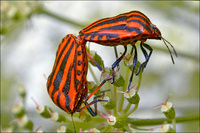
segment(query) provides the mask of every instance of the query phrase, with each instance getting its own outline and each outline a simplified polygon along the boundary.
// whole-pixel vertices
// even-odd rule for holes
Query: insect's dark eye
[[[157,34],[161,36],[161,32],[160,31],[155,25],[151,24],[151,29],[152,27],[153,34]]]

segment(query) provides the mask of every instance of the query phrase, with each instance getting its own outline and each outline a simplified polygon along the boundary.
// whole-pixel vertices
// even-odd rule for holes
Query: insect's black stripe
[[[141,17],[145,17],[145,19],[149,22],[151,22],[147,16],[141,12],[139,11],[132,11],[127,14],[132,14],[137,13],[141,15]]]
[[[121,16],[119,17],[105,21],[99,22],[101,23],[96,24],[97,22],[93,24],[93,26],[89,28],[84,31],[84,28],[83,31],[86,32],[96,27],[101,26],[107,24],[113,23],[121,21],[126,21],[126,16]],[[106,20],[106,19],[105,18],[105,20]]]
[[[61,81],[62,81],[63,72],[62,71],[58,71],[58,72],[55,79],[53,84],[54,86],[54,87],[51,97],[53,100],[54,94],[57,90],[58,91],[59,86]]]
[[[48,85],[48,89],[49,89],[52,83],[53,77],[55,73],[57,66],[63,53],[67,47],[69,43],[71,40],[71,38],[68,38],[68,40],[62,50],[57,60],[58,61],[54,63],[54,67],[55,66],[50,76],[49,75],[50,81]],[[60,45],[59,46],[60,48]],[[57,56],[56,55],[56,57],[57,57]]]
[[[91,36],[90,39],[91,40],[93,40],[95,36]]]
[[[59,98],[60,100],[60,95],[61,95],[59,91],[56,99],[57,105],[61,108],[62,108],[60,104]]]
[[[99,34],[98,39],[99,40],[101,40],[103,36],[100,36]]]
[[[138,35],[142,33],[142,32],[139,28],[133,27],[126,27],[126,31],[129,32],[136,32]]]
[[[72,49],[74,45],[74,41],[71,46],[70,47],[70,48],[67,52],[62,62],[59,70],[57,74],[53,84],[54,86],[53,92],[52,93],[52,97],[54,94],[59,88],[60,83],[62,80],[63,75],[65,66],[70,54]],[[68,93],[69,89],[69,86],[71,85],[65,85],[68,83],[64,83],[66,84],[64,85],[63,90],[65,90],[65,93]],[[68,74],[69,75],[71,71],[70,72],[70,68]],[[68,79],[66,80],[71,80],[69,79]]]
[[[128,18],[135,18],[133,17],[139,18],[143,20],[150,26],[150,21],[147,21],[150,19],[147,19],[139,15],[132,15],[128,17],[127,16],[127,20]],[[132,21],[130,20],[128,21],[126,22],[128,22]],[[133,20],[134,20],[135,19],[133,19]]]
[[[78,88],[77,87],[78,85],[76,83],[77,77],[76,79],[77,74],[76,76],[77,73],[76,71],[77,57],[77,53],[78,55],[77,50],[79,44],[77,43],[76,42],[75,49],[75,53],[73,62],[74,74],[74,84],[76,91]]]
[[[133,27],[127,27],[127,25],[125,24],[121,25],[117,25],[109,27],[107,27],[100,29],[100,31],[107,30],[126,30],[128,32],[134,32],[134,31],[138,33],[136,34],[141,34],[142,32],[139,28]],[[140,23],[143,27],[144,26],[145,29],[149,31],[148,32],[152,33],[151,32],[151,31],[145,24],[140,21],[136,20],[136,22]]]
[[[152,33],[148,26],[141,21],[139,20],[130,20],[126,22],[129,22],[127,23],[132,22],[136,22],[143,26],[149,33]]]
[[[63,86],[62,92],[66,95],[67,95],[70,87],[71,79],[71,75],[72,67],[71,65],[68,71],[67,77],[64,87]]]
[[[101,33],[97,32],[93,32],[89,34],[93,35],[97,35],[102,36],[104,35],[112,37],[110,38],[114,38],[118,39],[119,37],[119,35],[115,34]]]
[[[65,106],[67,110],[71,113],[72,111],[69,106],[71,101],[71,100],[68,94],[65,94],[65,98],[66,98],[65,102]]]
[[[126,24],[122,24],[123,25],[108,26],[110,27],[101,28],[100,31],[107,30],[122,30],[126,29]]]

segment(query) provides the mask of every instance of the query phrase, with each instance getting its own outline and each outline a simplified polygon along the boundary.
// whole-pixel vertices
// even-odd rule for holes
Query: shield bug
[[[100,101],[106,101],[104,100],[95,98],[91,103],[87,103],[87,100],[93,96],[96,93],[105,82],[106,81],[112,79],[105,79],[95,91],[88,96],[87,80],[86,79],[88,66],[87,57],[85,46],[86,45],[80,45],[80,43],[77,37],[71,34],[69,34],[63,38],[57,50],[55,62],[51,73],[48,78],[47,85],[47,90],[49,95],[55,104],[62,109],[68,113],[71,114],[72,120],[73,122],[73,115],[75,112],[79,112],[87,108],[93,117],[97,114],[97,110],[95,107],[95,113],[90,107],[90,105],[95,104]],[[82,107],[81,106],[83,102],[86,106]],[[74,125],[74,129],[75,131],[75,127]]]
[[[82,44],[84,44],[88,41],[97,43],[103,45],[108,46],[112,46],[123,45],[125,50],[123,54],[112,64],[112,69],[114,69],[124,57],[127,51],[127,45],[130,44],[133,46],[131,51],[135,50],[133,61],[133,68],[129,83],[128,90],[129,92],[130,90],[130,85],[132,81],[132,78],[134,74],[134,70],[137,62],[137,51],[135,45],[136,41],[141,41],[140,46],[143,53],[145,57],[145,61],[140,65],[138,71],[136,75],[139,74],[140,70],[146,67],[153,50],[148,44],[144,43],[147,39],[151,39],[162,40],[168,49],[169,52],[173,63],[174,65],[174,62],[172,54],[167,44],[168,43],[172,48],[176,56],[177,56],[177,54],[175,50],[171,44],[165,39],[163,38],[159,29],[153,24],[151,22],[149,18],[141,12],[135,10],[112,17],[104,18],[96,21],[90,24],[83,29],[79,32],[79,37]],[[149,55],[146,51],[145,48],[149,50]],[[114,75],[113,77],[113,83],[114,81]]]

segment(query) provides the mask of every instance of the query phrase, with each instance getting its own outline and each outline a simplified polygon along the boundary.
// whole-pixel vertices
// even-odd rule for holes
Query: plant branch
[[[66,17],[60,16],[59,15],[49,11],[40,6],[39,6],[36,11],[36,13],[40,14],[44,14],[49,16],[60,21],[70,24],[74,26],[82,28],[86,26],[86,25],[78,23],[77,22],[70,19]]]
[[[173,122],[169,119],[160,118],[156,119],[140,119],[132,118],[128,118],[127,117],[126,122],[132,124],[134,126],[146,126],[159,125],[163,124],[166,120],[167,123],[171,123]],[[199,115],[197,115],[195,116],[179,117],[176,118],[176,123],[180,123],[194,121],[199,121],[200,118]]]

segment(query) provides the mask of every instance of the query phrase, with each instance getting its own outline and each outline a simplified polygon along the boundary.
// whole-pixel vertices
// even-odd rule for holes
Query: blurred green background
[[[176,112],[176,116],[186,116],[199,115],[199,2],[182,1],[176,2],[157,2],[121,1],[111,2],[107,1],[57,2],[36,1],[28,2],[15,2],[1,1],[1,128],[9,127],[9,123],[13,118],[10,110],[13,104],[16,104],[20,99],[17,93],[18,84],[24,84],[27,93],[26,102],[26,107],[29,117],[34,123],[34,130],[41,125],[44,125],[43,130],[47,131],[51,131],[58,127],[60,123],[55,123],[42,118],[35,112],[35,105],[31,99],[32,96],[39,104],[47,105],[59,112],[64,112],[57,108],[53,103],[49,97],[46,88],[46,80],[43,75],[48,76],[52,69],[55,57],[56,50],[61,40],[65,35],[70,34],[78,35],[78,32],[85,26],[98,19],[113,16],[133,10],[138,10],[147,15],[150,19],[160,30],[163,37],[173,44],[179,56],[178,58],[174,57],[175,61],[175,65],[172,64],[168,51],[162,41],[152,40],[147,40],[147,43],[152,46],[154,50],[151,58],[144,72],[140,92],[140,104],[138,109],[133,116],[135,118],[164,118],[159,109],[153,110],[153,106],[157,105],[165,101],[169,93],[172,93],[170,100],[174,104]],[[91,49],[97,51],[104,61],[106,67],[110,67],[115,60],[114,51],[112,47],[107,47],[92,43],[90,43]],[[199,121],[195,122],[177,123],[177,131],[190,131],[199,132]],[[145,59],[139,49],[138,57],[141,62]],[[118,52],[123,52],[124,50],[122,46],[118,46]],[[87,80],[93,80],[89,72]],[[99,78],[101,73],[96,73]],[[98,71],[96,67],[93,69]]]

